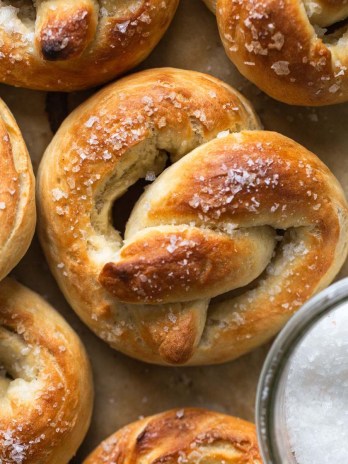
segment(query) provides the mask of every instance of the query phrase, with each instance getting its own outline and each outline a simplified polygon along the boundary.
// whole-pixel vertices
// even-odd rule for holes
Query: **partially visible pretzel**
[[[63,124],[46,152],[40,167],[38,192],[41,217],[40,228],[41,240],[52,270],[68,300],[83,320],[110,345],[137,358],[156,363],[201,364],[222,362],[239,356],[270,338],[307,299],[332,280],[347,255],[347,205],[339,183],[317,157],[294,142],[276,133],[240,130],[258,128],[258,123],[247,103],[229,87],[214,78],[193,72],[163,69],[137,74],[108,87],[79,107]],[[110,212],[113,204],[130,186],[149,172],[159,174],[166,163],[165,153],[169,153],[174,164],[148,188],[133,210],[127,225],[124,244],[110,222]],[[276,237],[279,229],[284,237]]]
[[[36,222],[34,178],[31,163],[24,140],[14,118],[4,102],[0,99],[0,281],[6,276],[24,255],[28,248],[33,236]]]
[[[221,464],[262,464],[258,446],[255,428],[253,424],[230,416],[206,410],[188,408],[180,410],[174,410],[143,419],[123,428],[107,439],[85,460],[83,464],[141,464],[180,463],[194,464],[198,463]]]
[[[32,6],[20,4],[18,8],[0,0],[0,81],[17,86],[46,90],[70,91],[94,86],[105,82],[135,66],[149,54],[162,37],[174,16],[179,0],[60,0],[36,0]]]
[[[211,9],[216,12],[220,33],[226,52],[242,74],[271,96],[281,101],[291,104],[318,106],[348,101],[348,53],[347,49],[348,31],[348,5],[346,1],[326,0],[205,0]]]
[[[90,422],[92,403],[92,381],[89,363],[82,345],[76,334],[62,318],[39,296],[9,279],[5,279],[0,285],[0,462],[5,464],[67,464],[76,452],[86,433]]]

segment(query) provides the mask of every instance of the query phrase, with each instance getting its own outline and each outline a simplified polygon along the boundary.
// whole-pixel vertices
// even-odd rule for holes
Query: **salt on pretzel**
[[[0,280],[6,276],[24,255],[28,248],[33,236],[36,222],[35,197],[35,183],[30,158],[20,130],[12,114],[4,102],[0,98],[0,216]]]
[[[340,186],[328,168],[314,155],[298,144],[278,134],[258,130],[258,121],[247,102],[231,88],[214,78],[194,72],[168,69],[146,71],[127,78],[104,89],[86,102],[67,118],[46,151],[40,167],[38,193],[41,217],[40,226],[41,241],[52,270],[67,299],[78,314],[97,334],[115,348],[140,359],[154,363],[198,364],[218,363],[235,358],[269,339],[307,299],[332,280],[347,255],[347,204]],[[174,163],[147,190],[135,206],[127,224],[124,242],[111,223],[110,216],[113,203],[119,198],[140,178],[160,173],[166,164],[167,152]]]
[[[140,420],[123,428],[107,439],[85,460],[84,464],[151,464],[166,462],[191,463],[207,462],[212,463],[239,464],[261,464],[261,458],[258,447],[255,426],[248,422],[223,414],[201,409],[187,408],[180,410],[173,410]]]
[[[137,65],[152,51],[167,29],[175,13],[179,0],[40,0],[18,3],[18,8],[0,0],[0,81],[12,85],[44,90],[69,91],[91,87],[105,82]]]
[[[83,347],[78,337],[66,322],[39,296],[17,283],[7,278],[0,283],[0,462],[8,464],[24,463],[29,464],[67,464],[76,452],[87,431],[91,416],[93,388],[90,367]]]
[[[289,104],[320,106],[348,101],[348,53],[347,49],[348,33],[348,6],[346,1],[326,0],[203,0],[216,13],[220,34],[227,54],[243,75],[272,97]]]

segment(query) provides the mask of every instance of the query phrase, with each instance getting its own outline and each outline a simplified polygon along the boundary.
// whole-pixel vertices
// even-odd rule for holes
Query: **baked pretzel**
[[[348,55],[346,43],[348,39],[348,5],[346,1],[339,0],[204,0],[216,14],[221,37],[227,54],[242,74],[272,97],[289,104],[318,106],[348,101]]]
[[[106,88],[87,101],[67,118],[46,151],[39,170],[40,235],[42,244],[52,270],[67,299],[79,315],[96,333],[113,347],[125,353],[149,362],[179,364],[199,364],[218,363],[232,359],[268,340],[307,299],[332,280],[347,255],[347,203],[336,179],[317,157],[296,143],[276,133],[241,129],[258,129],[258,122],[251,108],[234,90],[212,77],[188,71],[161,69],[138,73]],[[124,243],[112,225],[110,215],[113,203],[119,198],[140,178],[153,177],[163,170],[167,159],[166,152],[174,163],[145,192],[134,208],[127,224]]]
[[[77,336],[70,327],[42,298],[10,279],[6,279],[0,283],[0,462],[8,464],[67,464],[77,450],[89,426],[92,404],[92,382],[89,364],[83,347]]]
[[[24,140],[14,118],[4,102],[0,98],[0,223],[0,280],[6,276],[24,255],[28,248],[34,233],[36,221],[34,178],[31,163]]]
[[[174,410],[140,420],[123,428],[107,439],[85,460],[83,464],[137,464],[182,463],[192,464],[197,463],[252,464],[262,464],[258,447],[255,426],[249,422],[226,415],[201,409],[188,408],[180,410]]]
[[[16,3],[18,7],[9,5],[7,1],[0,1],[0,80],[8,84],[36,89],[69,91],[91,87],[107,81],[135,66],[148,56],[166,31],[175,13],[179,0],[49,0],[25,0]]]

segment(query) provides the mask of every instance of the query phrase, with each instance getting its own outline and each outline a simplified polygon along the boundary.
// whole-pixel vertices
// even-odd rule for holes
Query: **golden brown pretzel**
[[[77,336],[69,326],[42,298],[10,279],[5,279],[0,285],[0,462],[8,464],[67,464],[77,450],[89,426],[92,404],[92,382],[90,368],[83,346]]]
[[[28,248],[33,236],[36,222],[34,178],[30,159],[21,133],[11,113],[4,102],[0,99],[0,280],[6,276],[24,255]]]
[[[347,50],[348,30],[347,22],[348,16],[348,5],[346,1],[339,0],[204,0],[216,12],[220,33],[226,52],[242,74],[271,96],[285,103],[303,105],[324,105],[348,101],[348,54]]]
[[[17,86],[39,89],[70,91],[90,87],[105,82],[135,66],[149,54],[162,37],[174,16],[179,0],[36,0],[33,4],[32,0],[23,0],[12,7],[7,1],[0,1],[0,81]]]
[[[38,192],[41,216],[40,227],[41,240],[53,273],[71,305],[85,322],[110,345],[132,356],[154,363],[202,364],[222,362],[236,357],[259,345],[276,333],[290,316],[313,294],[331,281],[343,262],[347,252],[347,204],[338,182],[317,157],[294,142],[276,133],[240,130],[258,128],[257,120],[248,104],[228,86],[211,77],[188,71],[164,69],[139,73],[108,87],[82,105],[65,121],[48,148],[40,166]],[[133,184],[149,172],[160,174],[166,162],[166,152],[174,163],[146,191],[134,208],[128,222],[124,242],[111,224],[110,214],[113,203]],[[279,229],[285,234],[283,239],[276,236]]]
[[[85,460],[83,464],[142,464],[179,463],[193,464],[197,463],[222,464],[262,464],[258,447],[255,428],[253,424],[236,418],[207,410],[189,408],[187,409],[170,411],[140,420],[123,428],[107,439]]]

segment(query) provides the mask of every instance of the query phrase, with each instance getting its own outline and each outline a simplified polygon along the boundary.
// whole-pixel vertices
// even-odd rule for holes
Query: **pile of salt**
[[[319,320],[303,338],[290,360],[288,375],[285,388],[285,404],[286,422],[291,449],[298,464],[321,464],[348,463],[348,303],[343,303],[330,313]]]

